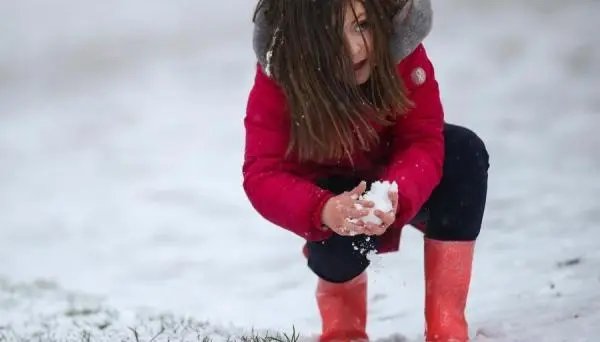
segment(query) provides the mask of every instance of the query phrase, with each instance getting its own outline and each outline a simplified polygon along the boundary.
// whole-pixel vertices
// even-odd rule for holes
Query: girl
[[[254,14],[254,49],[258,58],[254,85],[249,94],[245,119],[246,140],[243,170],[244,188],[251,204],[265,219],[305,239],[304,251],[309,268],[318,276],[316,298],[322,321],[321,341],[366,341],[367,291],[367,250],[384,253],[398,250],[401,228],[408,223],[424,231],[426,341],[468,341],[465,307],[470,283],[474,245],[480,231],[487,193],[488,155],[483,141],[469,129],[445,123],[435,73],[422,42],[431,30],[432,12],[429,0],[260,0]],[[361,219],[373,204],[358,198],[376,180],[396,181],[399,190],[390,194],[394,209],[389,213],[377,212],[383,224],[364,223]]]

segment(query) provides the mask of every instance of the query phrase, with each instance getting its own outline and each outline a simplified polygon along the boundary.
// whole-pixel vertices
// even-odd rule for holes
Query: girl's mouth
[[[355,63],[353,67],[354,67],[354,71],[357,71],[364,67],[366,64],[367,60],[365,60],[367,59],[363,60],[357,63]]]

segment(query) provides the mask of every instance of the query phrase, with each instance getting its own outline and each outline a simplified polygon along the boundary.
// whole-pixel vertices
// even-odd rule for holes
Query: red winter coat
[[[399,248],[400,231],[417,213],[439,182],[442,174],[444,153],[443,128],[443,110],[433,67],[423,46],[419,46],[398,64],[397,69],[409,91],[409,96],[416,106],[407,115],[398,119],[395,125],[380,129],[380,146],[366,153],[359,151],[354,155],[355,167],[335,161],[328,163],[302,163],[284,158],[289,138],[290,117],[287,113],[284,95],[278,85],[264,73],[258,64],[254,84],[249,94],[246,116],[244,120],[246,135],[243,169],[243,186],[251,204],[265,219],[310,241],[326,240],[333,232],[321,230],[321,212],[326,201],[335,195],[316,186],[316,180],[329,175],[363,175],[365,180],[386,180],[398,182],[399,202],[396,223],[382,237],[379,253],[395,251]]]

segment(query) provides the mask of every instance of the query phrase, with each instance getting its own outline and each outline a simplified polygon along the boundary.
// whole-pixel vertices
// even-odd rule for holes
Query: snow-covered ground
[[[9,325],[22,336],[49,321],[43,317],[80,316],[74,307],[93,308],[86,298],[95,295],[112,314],[112,327],[127,326],[138,312],[165,312],[211,322],[204,332],[220,336],[234,327],[290,331],[293,325],[305,335],[318,333],[319,321],[313,297],[315,278],[304,265],[299,239],[265,222],[252,210],[241,188],[242,120],[254,69],[250,17],[254,1],[191,2],[182,0],[82,1],[23,0],[0,3],[0,220],[0,333]],[[600,333],[600,207],[597,202],[600,191],[600,52],[600,2],[593,0],[543,0],[519,1],[433,0],[436,13],[435,28],[426,43],[442,88],[448,121],[472,127],[487,142],[491,157],[489,202],[479,244],[468,312],[473,331],[480,329],[509,341],[596,341]],[[369,332],[377,339],[398,333],[415,340],[421,333],[423,322],[422,242],[419,234],[409,228],[404,231],[401,252],[376,259],[371,272]],[[72,320],[55,319],[57,335],[73,329]]]

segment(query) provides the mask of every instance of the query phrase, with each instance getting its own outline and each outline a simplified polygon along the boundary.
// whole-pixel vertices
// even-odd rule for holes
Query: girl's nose
[[[363,44],[362,37],[358,36],[360,37],[351,37],[349,42],[350,48],[350,53],[351,53],[353,57],[358,55],[362,52]]]

